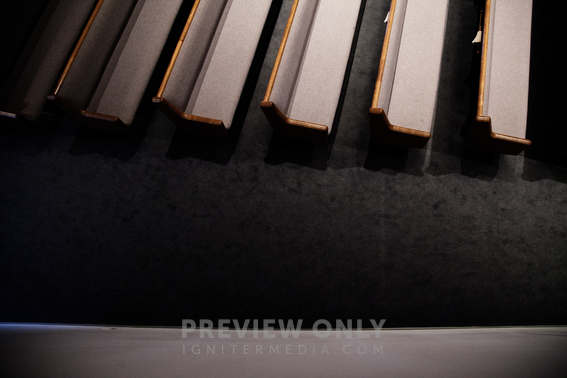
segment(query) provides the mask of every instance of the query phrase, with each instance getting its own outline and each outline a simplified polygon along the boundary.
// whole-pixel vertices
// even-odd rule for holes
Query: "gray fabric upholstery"
[[[392,124],[426,132],[430,132],[432,127],[436,102],[448,5],[448,0],[415,0],[406,2],[405,12],[396,12],[393,18],[404,18],[401,37],[392,47],[392,57],[389,53],[387,59],[397,59],[394,74],[390,63],[387,78],[388,82],[385,86],[386,90],[382,103],[387,106],[387,114]],[[387,96],[390,91],[389,103]],[[398,48],[397,58],[395,52]],[[397,27],[396,36],[399,32]]]
[[[492,0],[491,19],[490,25],[488,57],[483,115],[491,116],[492,122],[492,132],[521,138],[525,138],[527,117],[529,82],[531,34],[532,0]]]
[[[96,93],[87,110],[119,117],[126,124],[131,124],[146,88],[183,0],[139,0],[126,28],[104,73]]]
[[[131,124],[138,107],[183,0],[105,0],[72,66],[59,94],[85,110],[118,117],[126,124]]]
[[[185,112],[200,116],[222,120],[226,127],[230,128],[258,43],[271,5],[272,0],[229,0],[199,76],[198,80]]]
[[[358,18],[361,0],[321,0],[300,2],[274,87],[271,100],[290,118],[328,126],[330,134],[338,103]]]
[[[81,108],[86,109],[98,85],[103,72],[116,46],[116,42],[120,37],[136,3],[136,0],[106,0],[102,5],[92,25],[59,92],[62,97],[71,101]]]
[[[187,34],[183,45],[181,49],[164,93],[164,97],[179,109],[184,110],[186,109],[190,97],[193,92],[202,68],[224,11],[228,0],[220,0],[214,1],[206,0],[202,0],[192,22]]]
[[[300,76],[297,83],[289,116],[291,118],[328,126],[330,134],[338,103],[358,18],[361,0],[325,0],[319,2],[316,18],[312,27],[307,47],[302,64]]]
[[[403,28],[404,24],[407,0],[398,0],[394,16],[390,16],[388,22],[392,23],[392,28],[388,48],[387,56],[385,64],[384,73],[379,95],[378,108],[383,108],[388,115],[391,96],[398,59],[398,57]]]
[[[189,29],[164,93],[164,97],[178,108],[193,115],[222,120],[227,128],[231,127],[233,117],[269,11],[272,0],[230,0],[226,1],[202,0]]]
[[[37,120],[40,115],[48,95],[53,88],[63,69],[84,26],[90,15],[96,0],[52,0],[48,5],[36,29],[4,87],[2,97],[8,99],[4,110],[20,114],[33,121]]]
[[[319,0],[314,1],[300,2],[295,15],[293,24],[291,28],[285,49],[274,85],[270,100],[273,101],[284,114],[289,114],[296,85],[300,75],[302,62],[306,51],[312,26],[316,18],[316,13]]]

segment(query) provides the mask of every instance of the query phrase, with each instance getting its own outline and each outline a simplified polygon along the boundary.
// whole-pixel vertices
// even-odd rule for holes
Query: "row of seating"
[[[48,98],[62,108],[80,117],[83,122],[101,130],[124,131],[131,124],[148,83],[151,77],[183,0],[99,0],[97,5],[54,91]]]
[[[167,72],[157,95],[152,101],[178,126],[200,134],[216,136],[224,136],[228,133],[266,21],[272,2],[271,0],[196,0]]]
[[[0,114],[7,117],[36,122],[47,99],[81,119],[84,123],[101,130],[124,131],[131,125],[183,0],[36,0],[43,13],[10,75],[1,83]],[[178,126],[199,134],[221,136],[228,134],[247,77],[273,0],[195,0],[193,6],[158,93],[152,101]],[[360,16],[362,0],[294,0],[265,96],[260,105],[275,132],[293,138],[324,141],[331,133]],[[369,112],[371,137],[383,143],[418,148],[425,146],[430,138],[434,119],[448,6],[448,0],[392,0],[372,105]],[[483,23],[482,56],[477,116],[466,135],[471,148],[510,154],[518,154],[532,142],[525,139],[528,97],[532,1],[486,0]]]
[[[62,0],[36,1],[4,0],[1,15],[1,24],[10,28],[2,33],[3,45],[9,45],[11,54],[3,55],[3,73],[9,72],[9,75],[2,75],[0,94],[0,114],[7,118],[33,122],[38,120],[44,107],[46,100],[69,57],[77,40],[93,10],[96,0]],[[28,40],[22,40],[21,36],[26,36]]]
[[[468,144],[474,148],[509,154],[518,154],[531,144],[530,140],[525,139],[528,108],[531,40],[532,0],[515,1],[511,0],[486,0],[481,68],[477,112],[475,120],[467,136]]]

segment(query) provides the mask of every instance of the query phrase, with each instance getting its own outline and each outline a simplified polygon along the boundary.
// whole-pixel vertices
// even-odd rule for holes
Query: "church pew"
[[[8,1],[2,4],[2,14],[3,30],[6,22],[10,24],[10,35],[3,35],[1,39],[8,39],[2,60],[2,81],[0,91],[0,115],[5,121],[18,120],[28,123],[38,121],[46,103],[46,99],[55,84],[65,65],[96,3],[96,0],[52,0],[48,2],[30,1],[30,2],[21,1],[16,2]],[[29,32],[31,22],[36,22],[35,28]]]
[[[78,116],[82,122],[94,128],[105,131],[126,131],[134,120],[136,112],[153,72],[183,0],[100,0],[71,57],[49,99],[65,110]]]
[[[196,0],[159,91],[153,102],[179,127],[201,135],[216,136],[225,136],[232,125],[233,118],[257,48],[265,23],[272,4],[272,0]]]
[[[281,43],[264,99],[260,105],[268,120],[276,133],[293,138],[318,141],[325,141],[332,130],[359,16],[362,0],[296,0],[293,5]]]
[[[370,129],[372,138],[381,143],[417,148],[424,147],[430,138],[434,119],[448,6],[448,0],[392,0],[380,63],[378,76],[370,110]]]
[[[485,6],[482,55],[476,118],[468,131],[467,140],[468,147],[482,151],[516,155],[522,152],[532,142],[526,138],[529,84],[531,39],[532,0],[515,1],[511,0],[487,0]]]

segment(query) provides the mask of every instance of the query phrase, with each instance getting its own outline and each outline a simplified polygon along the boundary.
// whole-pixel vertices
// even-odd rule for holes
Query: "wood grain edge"
[[[492,119],[487,116],[476,116],[467,135],[467,147],[477,151],[488,152],[511,155],[518,155],[533,143],[530,140],[492,132]]]
[[[95,20],[98,13],[104,2],[104,0],[99,0],[94,9],[73,51],[53,92],[54,94],[58,94],[74,62],[91,27]]]
[[[484,106],[485,91],[486,81],[486,77],[488,54],[488,48],[490,28],[491,6],[491,0],[486,0],[485,7],[484,18],[483,43],[481,61],[481,65],[479,83],[479,88],[477,108],[477,116],[483,116]]]
[[[82,109],[72,102],[64,98],[59,95],[60,90],[90,30],[105,0],[99,0],[96,5],[76,45],[52,94],[48,95],[47,99],[63,110],[79,119],[82,123],[92,128],[107,132],[125,132],[130,128],[118,118],[119,117],[92,112]]]
[[[187,21],[185,25],[179,40],[178,41],[175,49],[165,74],[157,94],[156,97],[159,98],[163,97],[165,91],[174,67],[179,55],[181,49],[183,45],[189,29],[193,21],[198,8],[200,4],[200,0],[195,0],[195,1]]]
[[[423,148],[431,137],[431,133],[399,126],[391,124],[386,114],[384,109],[378,107],[379,98],[381,89],[392,31],[396,12],[397,0],[392,0],[390,10],[388,24],[382,50],[378,74],[372,101],[372,106],[369,111],[371,139],[383,143],[387,144],[413,148]]]
[[[329,131],[327,126],[308,122],[291,119],[284,115],[278,107],[272,101],[262,101],[260,105],[270,124],[272,125],[274,132],[285,137],[294,139],[323,142],[327,140]]]
[[[288,138],[311,141],[327,141],[329,130],[327,126],[292,119],[284,115],[283,113],[270,99],[281,63],[297,10],[299,4],[299,0],[295,0],[290,13],[284,32],[265,94],[264,99],[260,104],[262,110],[272,126],[275,133]]]
[[[387,27],[386,34],[384,39],[380,62],[378,75],[373,96],[372,104],[372,108],[378,108],[378,104],[385,67],[388,51],[391,34],[393,26],[393,22],[396,10],[397,0],[392,0],[390,9],[390,13]]]
[[[299,3],[299,0],[295,0],[290,13],[278,52],[276,58],[272,72],[269,81],[263,102],[269,102],[271,95],[283,56],[287,42]]]
[[[370,125],[371,139],[381,143],[412,148],[423,148],[427,143],[431,137],[431,133],[423,131],[398,126],[391,124],[383,108],[370,108],[369,112],[370,116]]]
[[[220,137],[228,136],[228,130],[225,125],[221,120],[198,116],[185,113],[163,97],[154,97],[152,101],[175,125],[183,130],[194,134],[207,136]]]
[[[123,133],[129,130],[130,127],[122,122],[119,117],[98,113],[88,111],[82,109],[72,102],[56,94],[52,94],[48,96],[48,101],[52,101],[57,106],[73,116],[82,123],[94,129],[106,132]]]

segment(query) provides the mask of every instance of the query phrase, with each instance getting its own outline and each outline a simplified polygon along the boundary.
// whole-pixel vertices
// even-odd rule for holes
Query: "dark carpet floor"
[[[389,0],[367,0],[335,134],[324,144],[295,143],[275,137],[259,106],[265,91],[292,1],[284,0],[271,39],[269,30],[252,69],[231,136],[220,140],[184,135],[146,100],[135,129],[126,135],[109,135],[87,130],[66,115],[49,119],[40,131],[0,130],[0,321],[164,325],[180,326],[182,318],[202,319],[303,319],[306,326],[318,319],[387,319],[386,327],[567,324],[567,172],[564,153],[567,127],[559,112],[566,99],[557,82],[564,69],[564,57],[556,38],[565,34],[565,24],[552,5],[535,1],[528,137],[535,143],[521,156],[487,156],[465,151],[461,130],[470,117],[470,103],[476,97],[474,38],[478,21],[473,1],[451,0],[433,137],[424,150],[399,149],[369,144],[368,114],[377,73]],[[159,83],[164,73],[157,68],[154,82]]]

